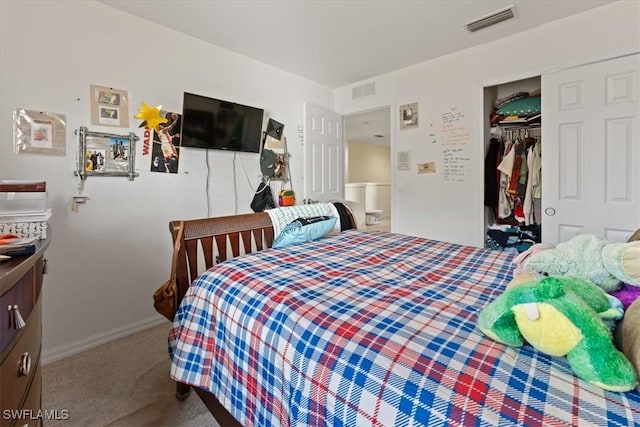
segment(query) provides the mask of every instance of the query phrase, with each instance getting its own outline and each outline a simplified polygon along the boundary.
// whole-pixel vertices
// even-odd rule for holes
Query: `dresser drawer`
[[[35,372],[34,377],[23,405],[21,409],[3,409],[2,419],[0,421],[0,427],[26,427],[24,426],[34,427],[43,425],[44,417],[41,411],[41,403],[42,381],[41,369],[39,365]]]
[[[23,406],[24,411],[23,414],[25,418],[17,420],[16,427],[20,427],[27,426],[31,427],[36,426],[42,426],[44,420],[40,413],[41,405],[41,401],[42,379],[40,366],[38,366],[35,373],[30,389]]]
[[[35,280],[36,276],[34,268],[30,268],[16,283],[16,284],[0,297],[0,354],[4,353],[7,346],[19,331],[15,326],[12,320],[13,314],[11,308],[17,305],[21,316],[25,322],[28,322],[28,318],[33,308],[34,303],[37,298],[35,294]]]
[[[19,409],[24,400],[31,382],[38,370],[41,344],[41,298],[34,308],[33,312],[14,347],[11,350],[0,366],[0,378],[2,378],[2,386],[0,392],[0,400],[3,410]]]

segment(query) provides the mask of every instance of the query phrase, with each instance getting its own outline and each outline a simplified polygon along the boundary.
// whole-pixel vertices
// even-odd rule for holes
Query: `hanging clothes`
[[[513,161],[509,184],[507,192],[517,198],[521,199],[524,197],[526,186],[527,172],[525,148],[525,144],[523,140],[517,139],[512,150],[513,152]]]
[[[497,167],[497,169],[500,173],[498,193],[498,218],[503,219],[510,217],[514,207],[514,203],[508,196],[507,192],[512,171],[515,155],[515,150],[511,149],[513,145],[510,140],[505,143],[505,156]]]
[[[542,205],[541,201],[542,191],[542,175],[541,148],[542,143],[539,138],[538,141],[533,148],[534,157],[533,166],[534,170],[532,188],[532,193],[534,209],[534,219],[537,224],[541,224],[542,220]]]
[[[534,160],[534,156],[535,156],[533,147],[527,151],[528,178],[523,206],[524,216],[524,221],[525,225],[530,225],[535,223],[534,213],[533,192],[533,184],[535,179]]]
[[[496,172],[501,145],[499,140],[495,138],[491,138],[489,148],[485,157],[485,167],[484,171],[485,177],[484,200],[484,205],[494,210],[498,208],[498,180],[499,176]]]

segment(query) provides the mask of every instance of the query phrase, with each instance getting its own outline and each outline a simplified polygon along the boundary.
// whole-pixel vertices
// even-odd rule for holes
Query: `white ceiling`
[[[262,62],[333,88],[341,87],[450,53],[497,39],[611,2],[614,0],[323,0],[101,0],[103,3]],[[464,24],[511,5],[516,5],[516,18],[473,33],[467,32]]]
[[[389,106],[378,110],[345,116],[344,121],[344,131],[345,139],[349,142],[356,142],[374,144],[379,145],[390,146],[390,132],[391,128],[390,111]]]
[[[612,0],[292,0],[99,0],[105,4],[319,83],[331,88],[338,88],[457,51],[504,37],[574,14],[613,2]],[[345,134],[362,142],[389,144],[388,112],[383,122],[379,111],[346,118]],[[464,24],[515,4],[515,18],[470,34]],[[372,137],[375,133],[384,134],[384,139]]]

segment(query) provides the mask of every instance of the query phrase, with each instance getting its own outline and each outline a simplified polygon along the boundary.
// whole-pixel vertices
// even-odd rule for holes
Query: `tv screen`
[[[184,92],[181,136],[181,147],[207,148],[259,153],[260,149],[262,128],[264,112],[262,109]]]

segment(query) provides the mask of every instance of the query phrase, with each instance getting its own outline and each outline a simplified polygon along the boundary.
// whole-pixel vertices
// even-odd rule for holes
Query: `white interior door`
[[[542,77],[542,104],[543,124],[542,153],[542,194],[543,218],[542,237],[544,242],[555,244],[569,239],[577,234],[595,234],[612,241],[625,241],[640,224],[640,182],[639,83],[640,55],[637,54],[548,74]]]
[[[305,103],[304,108],[304,119],[305,123],[304,134],[305,145],[304,150],[305,163],[304,174],[304,199],[318,201],[325,201],[343,198],[344,174],[342,116],[330,110],[313,104]]]

